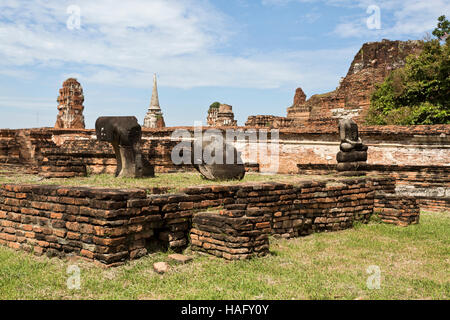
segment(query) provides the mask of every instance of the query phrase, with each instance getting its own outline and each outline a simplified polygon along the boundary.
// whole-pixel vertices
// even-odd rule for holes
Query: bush
[[[214,102],[210,105],[209,110],[214,109],[219,109],[220,105],[220,102],[216,102],[218,101]]]
[[[375,90],[371,98],[371,105],[366,120],[367,124],[380,125],[392,124],[399,125],[430,124],[450,124],[450,37],[447,37],[445,43],[440,43],[441,38],[426,41],[419,57],[409,56],[404,67],[393,71]],[[439,29],[439,25],[447,28],[449,22],[443,17],[439,18],[440,23],[432,34],[441,35],[448,34]]]

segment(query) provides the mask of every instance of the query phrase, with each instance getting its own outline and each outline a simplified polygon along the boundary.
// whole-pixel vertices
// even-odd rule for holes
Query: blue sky
[[[84,87],[86,127],[93,128],[96,118],[103,115],[135,115],[142,124],[150,99],[153,73],[157,73],[160,102],[167,126],[193,125],[195,120],[205,122],[208,106],[215,101],[231,104],[239,124],[243,125],[249,115],[261,114],[286,115],[286,108],[291,105],[295,89],[301,86],[308,96],[334,90],[347,71],[354,56],[363,43],[370,41],[420,39],[432,31],[439,15],[450,16],[450,2],[443,0],[418,1],[314,0],[139,0],[118,1],[108,0],[34,1],[0,0],[0,128],[22,128],[55,125],[58,90],[67,77],[76,77]],[[375,11],[368,10],[369,6],[376,6],[380,13],[380,25],[374,27],[367,23],[367,19],[373,17]]]

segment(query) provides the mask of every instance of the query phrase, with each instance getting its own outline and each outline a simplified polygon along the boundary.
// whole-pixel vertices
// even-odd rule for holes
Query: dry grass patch
[[[117,178],[111,174],[95,174],[85,177],[63,178],[57,178],[45,179],[37,175],[26,174],[0,175],[0,184],[10,183],[19,184],[48,184],[53,185],[76,186],[113,188],[127,189],[128,188],[144,188],[142,189],[163,188],[170,192],[176,192],[183,188],[201,185],[231,185],[255,182],[282,182],[295,184],[304,181],[323,181],[331,179],[329,178],[347,179],[350,177],[335,177],[331,175],[320,175],[316,176],[310,175],[267,174],[253,173],[247,173],[243,179],[239,181],[234,180],[222,181],[210,181],[202,178],[201,174],[194,172],[186,172],[182,173],[161,173],[152,178]]]

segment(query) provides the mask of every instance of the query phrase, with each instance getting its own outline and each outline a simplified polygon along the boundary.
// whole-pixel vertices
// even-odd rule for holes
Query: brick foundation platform
[[[450,212],[450,197],[443,198],[423,197],[419,197],[421,196],[415,198],[418,200],[418,201],[420,208],[425,211],[438,212]]]
[[[402,224],[418,214],[416,206],[403,211],[395,206],[413,205],[411,200],[388,194],[394,187],[395,180],[388,178],[362,177],[349,179],[332,179],[321,181],[294,181],[290,183],[267,182],[230,185],[213,185],[189,187],[174,193],[161,194],[163,189],[146,190],[136,189],[109,189],[82,187],[68,187],[49,185],[18,185],[10,184],[0,185],[0,244],[49,256],[77,255],[112,267],[147,254],[150,249],[165,247],[179,252],[188,246],[192,238],[192,247],[228,259],[240,259],[263,255],[268,252],[267,235],[288,238],[302,236],[317,232],[350,229],[355,221],[366,223],[373,212],[375,203],[387,213],[396,210],[401,214],[394,218]],[[374,192],[385,192],[386,204],[382,198],[374,199]]]

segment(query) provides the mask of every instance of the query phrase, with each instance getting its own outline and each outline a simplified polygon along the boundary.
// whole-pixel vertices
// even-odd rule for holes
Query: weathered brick
[[[79,223],[75,222],[66,222],[66,227],[68,230],[75,231],[79,231]]]

